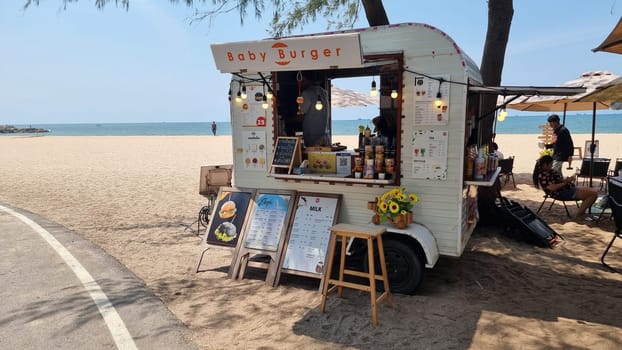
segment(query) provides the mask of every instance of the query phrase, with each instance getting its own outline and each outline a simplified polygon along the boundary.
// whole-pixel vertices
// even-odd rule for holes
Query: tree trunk
[[[483,83],[486,85],[497,86],[501,85],[502,72],[504,63],[504,59],[513,15],[513,0],[488,0],[488,25],[486,38],[480,70],[482,75]],[[478,210],[480,214],[480,224],[484,225],[492,223],[496,223],[495,218],[498,218],[498,213],[495,202],[498,191],[497,186],[500,186],[498,179],[493,188],[478,187]],[[481,113],[489,113],[486,115],[482,115],[479,121],[479,128],[481,144],[485,145],[490,143],[494,137],[493,132],[493,126],[495,115],[494,110],[497,104],[497,95],[484,95],[482,100]]]
[[[502,72],[504,64],[504,60],[513,14],[513,0],[488,0],[488,25],[486,38],[480,70],[482,75],[483,83],[487,85],[497,86],[501,85]],[[487,144],[491,142],[493,137],[493,125],[495,113],[492,112],[487,115],[484,115],[480,121],[480,128],[482,144]],[[482,113],[495,110],[497,100],[497,96],[492,95],[483,97]]]
[[[389,25],[389,20],[384,7],[382,0],[361,0],[369,25],[372,26]]]

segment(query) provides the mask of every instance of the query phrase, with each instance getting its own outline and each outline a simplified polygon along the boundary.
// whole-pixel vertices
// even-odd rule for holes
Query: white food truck
[[[384,246],[392,292],[413,293],[422,280],[425,269],[434,267],[440,255],[457,257],[461,255],[477,223],[477,186],[491,186],[499,172],[494,170],[481,181],[472,180],[466,165],[469,144],[477,143],[476,138],[481,96],[487,89],[481,86],[481,76],[477,66],[446,33],[432,26],[418,23],[406,23],[362,29],[252,41],[213,44],[212,49],[217,68],[222,72],[232,74],[229,94],[231,111],[234,186],[258,189],[277,189],[342,194],[338,222],[373,225],[368,203],[394,187],[400,187],[416,194],[420,200],[414,207],[414,223],[401,230],[388,223]],[[365,118],[379,121],[378,133],[366,139],[355,127],[351,133],[359,137],[360,142],[349,149],[332,143],[310,147],[301,146],[300,156],[293,154],[282,163],[274,156],[279,140],[301,139],[300,145],[305,144],[299,114],[302,74],[312,73],[316,82],[332,96],[333,86],[338,86],[340,78],[367,77],[370,85],[378,92],[378,113]],[[367,254],[364,247],[355,243],[349,248],[352,255],[361,257],[361,263]],[[371,157],[376,164],[360,177],[356,168]],[[317,106],[334,113],[329,105]],[[380,171],[386,171],[385,177],[377,176]]]

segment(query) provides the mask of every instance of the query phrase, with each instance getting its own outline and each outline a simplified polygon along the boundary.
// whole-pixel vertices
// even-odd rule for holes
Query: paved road
[[[38,216],[0,203],[0,349],[178,349],[199,349],[189,339],[189,332],[170,312],[161,301],[148,290],[141,281],[117,261],[92,243],[56,224],[49,222]]]

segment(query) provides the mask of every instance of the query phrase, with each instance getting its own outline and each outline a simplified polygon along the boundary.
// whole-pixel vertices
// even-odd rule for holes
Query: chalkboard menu
[[[298,192],[297,206],[286,245],[284,258],[282,264],[282,270],[290,270],[286,272],[301,272],[313,276],[322,276],[324,269],[324,264],[331,234],[330,228],[337,222],[341,198],[341,194],[327,194]]]
[[[278,137],[275,146],[273,157],[271,164],[271,168],[287,168],[290,174],[292,167],[297,165],[301,160],[301,149],[300,138],[296,137]]]

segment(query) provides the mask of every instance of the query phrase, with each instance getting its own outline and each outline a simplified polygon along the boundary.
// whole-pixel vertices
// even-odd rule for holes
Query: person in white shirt
[[[504,157],[503,153],[498,150],[498,145],[494,142],[492,142],[490,148],[490,154],[498,158],[499,159],[504,159]]]

